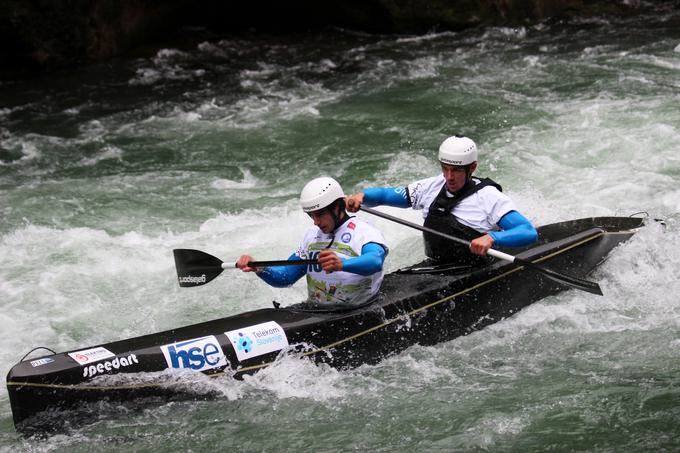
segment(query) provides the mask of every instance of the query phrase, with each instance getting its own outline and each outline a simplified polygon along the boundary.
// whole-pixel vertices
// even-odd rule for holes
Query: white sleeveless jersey
[[[500,230],[496,223],[506,214],[517,209],[512,200],[493,186],[487,186],[460,201],[453,210],[453,214],[460,223],[476,230],[481,233]],[[423,210],[423,218],[429,214],[429,208],[436,198],[445,183],[445,177],[441,175],[414,182],[408,185],[408,190],[412,209]]]
[[[367,300],[378,292],[384,276],[383,271],[367,276],[341,271],[328,273],[322,270],[321,265],[309,265],[307,269],[307,281],[309,301],[323,303],[343,303],[358,304]],[[353,258],[361,255],[362,246],[372,242],[380,245],[387,249],[382,233],[372,225],[363,219],[352,217],[337,229],[334,234],[325,234],[316,226],[311,227],[306,233],[295,254],[302,259],[316,259],[320,251],[326,248],[333,239],[330,249],[342,258]]]

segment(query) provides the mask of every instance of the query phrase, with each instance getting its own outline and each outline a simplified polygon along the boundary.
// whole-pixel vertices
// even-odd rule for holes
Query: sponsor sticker
[[[113,357],[115,357],[115,354],[103,347],[94,348],[68,353],[69,356],[75,360],[78,364],[83,365]]]
[[[346,232],[342,234],[341,238],[342,242],[347,243],[349,243],[352,237],[350,233],[348,232]]]
[[[277,351],[287,348],[289,344],[284,330],[279,324],[273,321],[267,322],[230,331],[225,333],[234,347],[237,357],[240,362],[250,358]]]
[[[127,367],[139,363],[135,354],[131,354],[126,357],[117,357],[112,360],[108,360],[95,364],[83,366],[83,377],[93,377],[96,375],[113,370],[117,370],[123,367]]]
[[[178,342],[168,345],[160,346],[169,368],[178,369],[190,369],[196,371],[202,371],[227,366],[226,358],[216,337],[212,335]]]
[[[50,358],[41,358],[43,359],[39,359],[31,361],[30,363],[32,367],[37,367],[46,364],[54,362],[54,359]]]
[[[207,279],[206,275],[202,274],[201,276],[184,276],[178,277],[179,282],[180,284],[184,283],[195,284],[206,283]]]

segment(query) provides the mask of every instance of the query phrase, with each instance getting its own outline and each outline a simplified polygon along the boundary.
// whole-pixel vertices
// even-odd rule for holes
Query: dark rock
[[[178,31],[187,26],[200,26],[219,32],[250,30],[273,32],[318,30],[332,26],[377,33],[419,33],[435,30],[457,30],[483,25],[519,25],[547,19],[632,14],[661,5],[675,5],[677,1],[548,0],[346,0],[328,1],[308,0],[268,1],[256,0],[246,1],[212,0],[196,1],[178,0],[0,0],[0,79],[28,76],[64,67],[102,60],[125,53],[137,47],[176,38]]]

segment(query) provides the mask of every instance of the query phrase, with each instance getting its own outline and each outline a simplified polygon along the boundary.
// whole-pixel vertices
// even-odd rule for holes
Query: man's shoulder
[[[438,192],[445,183],[445,179],[443,175],[439,175],[423,179],[413,182],[408,186],[411,204],[415,205],[417,200],[418,200],[430,193],[434,192]]]
[[[441,184],[446,181],[442,173],[434,176],[418,180],[411,183],[410,185],[432,186],[440,184]]]
[[[351,231],[351,230],[368,231],[377,230],[377,228],[369,221],[360,217],[351,217],[345,225],[345,228]]]
[[[501,216],[508,212],[516,209],[515,205],[511,198],[507,194],[500,191],[493,185],[486,185],[476,192],[478,202],[485,207],[484,209],[490,212],[501,212]]]
[[[477,187],[481,185],[477,191],[478,193],[482,193],[489,196],[505,196],[502,191],[500,184],[488,178],[473,177],[473,179],[476,183]]]
[[[352,217],[345,225],[346,231],[350,232],[354,232],[370,239],[370,240],[374,240],[372,238],[377,235],[379,238],[383,238],[382,232],[374,225],[369,221],[365,219],[358,217]]]

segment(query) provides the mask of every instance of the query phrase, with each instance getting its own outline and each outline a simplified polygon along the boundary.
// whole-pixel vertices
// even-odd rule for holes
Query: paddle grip
[[[487,252],[488,255],[507,261],[511,263],[515,261],[515,256],[499,251],[495,249],[489,249]]]

